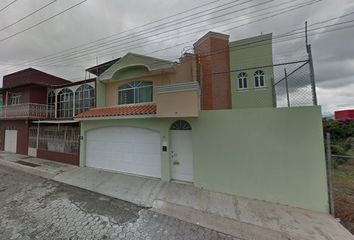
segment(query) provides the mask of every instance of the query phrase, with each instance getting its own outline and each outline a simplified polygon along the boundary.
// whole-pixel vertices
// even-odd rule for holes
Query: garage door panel
[[[88,132],[86,143],[86,165],[88,166],[127,173],[141,175],[156,177],[161,177],[161,165],[160,142],[160,133],[146,129],[130,127],[110,127],[106,128],[98,129]]]

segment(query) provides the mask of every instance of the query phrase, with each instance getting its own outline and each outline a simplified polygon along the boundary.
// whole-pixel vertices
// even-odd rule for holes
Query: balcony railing
[[[12,118],[26,118],[43,119],[50,118],[48,117],[53,116],[52,110],[47,108],[49,107],[45,104],[25,103],[26,104],[12,105],[4,106],[0,108],[0,117],[1,119]]]

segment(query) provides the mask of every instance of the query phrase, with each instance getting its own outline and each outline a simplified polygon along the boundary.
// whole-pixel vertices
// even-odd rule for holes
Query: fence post
[[[276,108],[277,106],[277,100],[276,96],[275,87],[274,79],[273,77],[271,78],[272,82],[272,91],[273,103],[273,107]]]
[[[308,49],[309,63],[310,71],[311,85],[312,91],[313,103],[316,107],[318,105],[317,100],[316,86],[314,73],[314,69],[312,55],[311,45],[308,45]]]
[[[286,93],[287,97],[287,102],[289,109],[290,107],[290,100],[289,96],[288,81],[288,77],[286,68],[284,68],[285,78]]]
[[[305,23],[305,32],[306,48],[308,55],[310,72],[310,76],[312,93],[313,105],[317,106],[318,105],[317,100],[316,86],[315,79],[314,70],[312,53],[311,44],[308,44],[308,36],[307,31],[308,33],[307,20]]]
[[[327,162],[326,160],[327,172],[327,176],[328,192],[330,213],[334,218],[335,214],[334,202],[333,193],[333,182],[332,163],[331,144],[331,140],[330,133],[326,133],[326,150],[327,158],[326,156]]]

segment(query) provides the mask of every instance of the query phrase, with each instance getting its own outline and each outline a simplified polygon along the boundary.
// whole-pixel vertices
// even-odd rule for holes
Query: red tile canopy
[[[122,106],[103,108],[95,108],[77,115],[76,118],[94,118],[105,117],[124,116],[145,115],[152,115],[156,114],[156,109],[157,109],[155,104],[149,104],[145,105],[138,105]]]

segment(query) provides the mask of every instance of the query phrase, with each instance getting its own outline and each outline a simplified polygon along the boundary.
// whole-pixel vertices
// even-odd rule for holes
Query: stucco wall
[[[262,200],[270,201],[322,212],[328,212],[328,205],[325,162],[320,107],[303,107],[278,109],[272,108],[201,111],[199,118],[183,118],[192,125],[194,164],[194,173],[195,185],[209,190],[237,195]],[[159,119],[131,119],[82,121],[81,126],[81,134],[83,138],[80,143],[80,165],[85,167],[85,144],[87,132],[93,129],[112,126],[129,126],[147,128],[160,132],[162,141],[167,141],[168,152],[161,152],[162,180],[170,181],[169,127],[177,118],[161,118]]]
[[[193,144],[195,175],[195,185],[212,190],[258,199],[324,212],[328,212],[328,205],[325,160],[320,107],[302,107],[278,109],[269,108],[259,109],[247,109],[212,111],[202,111],[198,119],[192,120],[193,134]]]
[[[126,68],[124,68],[117,73],[113,75],[113,79],[107,81],[103,81],[97,80],[97,86],[96,95],[97,107],[112,106],[116,106],[118,99],[118,87],[127,83],[134,81],[153,81],[153,86],[157,86],[176,83],[191,82],[196,80],[196,72],[194,58],[193,56],[186,56],[180,64],[175,64],[175,71],[170,70],[166,72],[164,71],[157,73],[150,73],[147,69],[140,66],[129,66]],[[156,96],[154,92],[154,102]]]
[[[200,105],[200,97],[196,91],[182,91],[180,92],[174,92],[168,93],[156,94],[155,98],[157,107],[157,115],[160,117],[196,117],[199,115]]]
[[[231,89],[232,87],[232,108],[246,108],[273,107],[273,91],[272,87],[273,83],[273,67],[263,68],[261,66],[268,66],[273,64],[272,53],[272,34],[268,34],[233,42],[230,43]],[[258,70],[263,70],[265,74],[265,88],[255,88],[254,73]],[[247,73],[248,88],[247,90],[243,89],[239,89],[238,82],[238,73],[243,72]],[[257,66],[260,68],[253,68]],[[241,70],[243,71],[234,71],[236,70]],[[249,69],[247,70],[242,70],[243,69]]]

